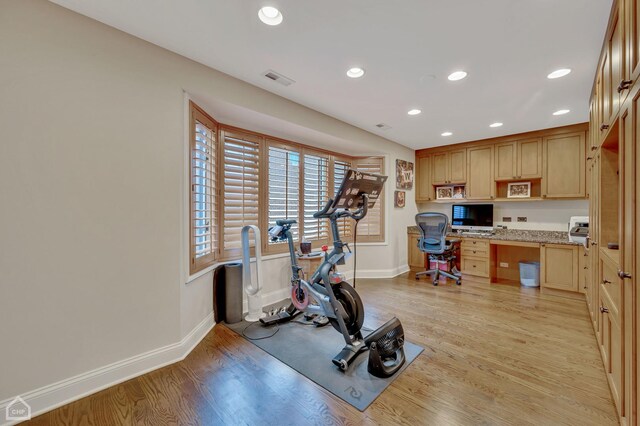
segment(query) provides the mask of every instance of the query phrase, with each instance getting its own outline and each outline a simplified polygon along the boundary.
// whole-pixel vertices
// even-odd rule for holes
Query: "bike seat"
[[[276,220],[276,225],[278,226],[282,226],[289,225],[297,223],[297,220],[293,219],[285,219],[283,220]]]

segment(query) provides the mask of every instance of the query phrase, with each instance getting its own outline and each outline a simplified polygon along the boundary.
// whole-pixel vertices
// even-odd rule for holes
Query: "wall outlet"
[[[527,217],[517,217],[517,221],[520,222],[527,222]]]
[[[512,218],[510,217],[503,217],[502,220],[504,222],[511,222],[512,220]]]
[[[500,262],[499,265],[501,268],[507,268],[509,267],[509,263],[505,262]]]

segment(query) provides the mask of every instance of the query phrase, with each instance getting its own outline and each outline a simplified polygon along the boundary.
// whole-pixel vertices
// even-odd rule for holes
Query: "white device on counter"
[[[569,224],[569,241],[580,243],[584,245],[586,241],[586,238],[589,232],[589,216],[571,216]]]

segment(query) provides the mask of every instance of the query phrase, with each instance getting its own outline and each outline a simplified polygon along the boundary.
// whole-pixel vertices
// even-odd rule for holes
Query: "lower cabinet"
[[[578,255],[580,247],[572,245],[540,244],[540,284],[542,288],[546,288],[576,292],[578,291],[579,271],[578,273],[579,264]]]
[[[408,233],[408,267],[416,269],[420,269],[425,267],[425,254],[419,250],[418,245],[420,235],[415,233]]]
[[[611,302],[605,294],[600,299],[600,340],[599,345],[604,365],[611,391],[618,413],[621,417],[625,415],[621,402],[621,398],[624,387],[623,337],[623,333],[620,324],[619,319],[614,313]]]

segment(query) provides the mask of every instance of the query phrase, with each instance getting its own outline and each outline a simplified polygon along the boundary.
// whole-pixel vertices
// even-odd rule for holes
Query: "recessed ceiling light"
[[[283,20],[283,16],[279,10],[273,7],[267,6],[261,8],[258,13],[259,19],[264,23],[272,26],[279,25]]]
[[[453,135],[452,134],[452,132],[450,132],[446,131],[448,132],[444,132],[440,135],[444,137],[445,137]]]
[[[448,80],[453,81],[455,81],[463,79],[467,76],[467,73],[464,71],[455,71],[448,76]]]
[[[421,113],[421,110],[419,109],[412,109],[408,111],[407,114],[412,116],[417,115]]]
[[[499,122],[495,122],[495,123],[490,124],[490,127],[494,128],[503,126],[503,123]]]
[[[563,115],[568,113],[571,111],[568,109],[563,109],[556,111],[552,114],[556,116],[560,115]]]
[[[559,69],[552,72],[546,77],[549,79],[554,79],[566,76],[567,75],[571,72],[571,69],[565,68],[561,69]]]
[[[361,68],[357,67],[353,67],[346,72],[347,76],[351,78],[359,78],[361,77],[365,74],[365,70]]]

